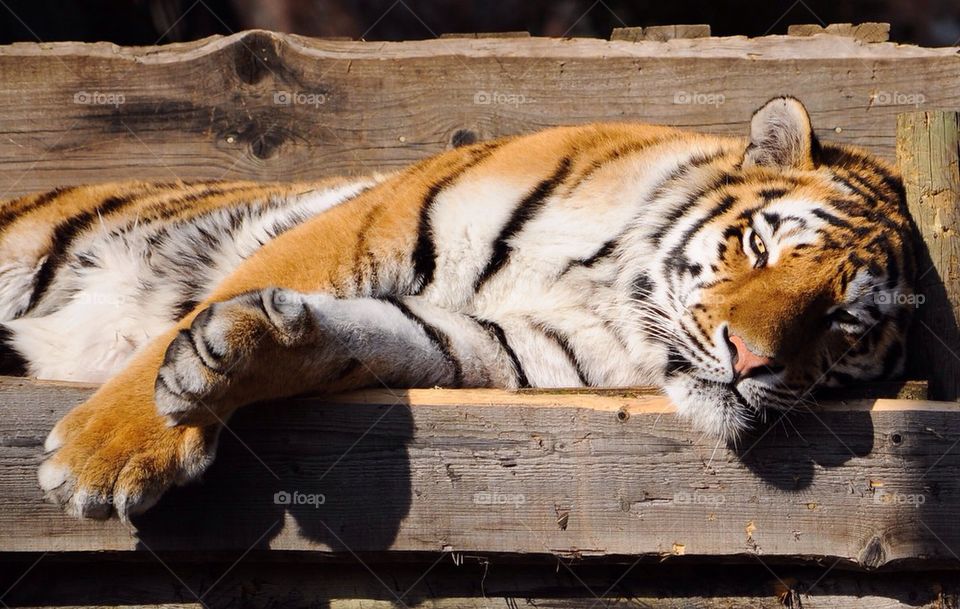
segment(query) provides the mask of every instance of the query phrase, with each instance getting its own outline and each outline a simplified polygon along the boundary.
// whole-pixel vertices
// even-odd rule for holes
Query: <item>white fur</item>
[[[242,209],[243,219],[234,239],[223,239],[217,249],[207,248],[197,236],[203,231],[221,236],[229,225],[231,210],[218,210],[168,231],[169,238],[158,246],[150,245],[149,238],[170,226],[139,223],[127,231],[118,232],[105,225],[78,240],[76,251],[92,256],[99,262],[96,268],[79,267],[63,273],[51,289],[46,315],[25,317],[5,322],[14,334],[13,347],[30,362],[30,372],[39,378],[91,382],[103,382],[120,370],[137,350],[168,328],[172,322],[171,313],[182,298],[169,278],[185,274],[176,262],[192,251],[209,255],[214,264],[203,267],[200,279],[207,290],[197,296],[202,297],[220,283],[246,258],[275,236],[271,228],[278,223],[296,224],[356,195],[360,191],[376,183],[379,178],[365,178],[339,187],[309,193],[272,206],[263,201],[251,201]],[[2,300],[3,292],[21,288],[28,298],[30,290],[22,287],[27,280],[23,271],[16,271],[11,284],[0,280],[0,302],[5,302],[8,309],[18,307],[16,299]],[[148,282],[155,289],[144,289],[144,282]]]

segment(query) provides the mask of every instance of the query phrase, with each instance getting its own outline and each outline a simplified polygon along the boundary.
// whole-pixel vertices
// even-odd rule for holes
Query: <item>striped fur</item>
[[[748,139],[708,136],[655,126],[612,124],[567,127],[457,148],[387,176],[289,185],[226,183],[117,184],[66,189],[10,201],[0,208],[0,356],[3,368],[47,378],[105,381],[97,394],[66,416],[50,434],[39,481],[49,496],[82,517],[128,516],[152,505],[168,486],[193,479],[211,463],[221,423],[237,408],[258,399],[374,385],[476,387],[660,385],[700,429],[732,441],[767,407],[790,410],[816,386],[894,375],[901,369],[913,270],[900,180],[888,165],[857,150],[817,143],[804,108],[795,99],[777,98],[756,112]],[[744,372],[746,360],[766,362]]]

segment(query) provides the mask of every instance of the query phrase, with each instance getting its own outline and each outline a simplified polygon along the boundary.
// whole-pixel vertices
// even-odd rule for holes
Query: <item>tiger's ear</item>
[[[803,104],[797,99],[790,97],[778,97],[769,101],[752,114],[750,130],[750,141],[745,153],[743,167],[762,166],[774,168],[813,169],[815,165],[813,156],[816,143],[809,116]]]

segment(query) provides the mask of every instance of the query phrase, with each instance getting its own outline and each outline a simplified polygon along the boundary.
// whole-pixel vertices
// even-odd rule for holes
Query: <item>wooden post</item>
[[[919,304],[911,341],[911,361],[916,363],[913,372],[926,376],[930,382],[929,391],[932,399],[956,400],[960,395],[960,243],[960,159],[957,154],[960,141],[960,113],[948,111],[927,111],[902,114],[898,115],[897,158],[903,177],[908,204],[918,232],[918,280],[917,293],[923,297]]]

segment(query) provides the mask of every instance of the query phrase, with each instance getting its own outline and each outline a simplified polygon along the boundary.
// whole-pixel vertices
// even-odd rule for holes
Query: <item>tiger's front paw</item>
[[[164,492],[174,484],[182,484],[199,476],[213,460],[219,427],[168,427],[155,410],[152,403],[139,405],[87,402],[66,415],[53,429],[46,441],[45,450],[54,452],[39,468],[39,482],[47,500],[57,503],[77,517],[104,519],[115,513],[125,522],[131,515],[143,512],[156,503]]]
[[[244,294],[223,302],[214,303],[196,316],[189,329],[182,330],[169,346],[157,376],[154,397],[158,411],[172,425],[221,423],[238,405],[229,393],[248,373],[251,365],[264,350],[277,346],[292,346],[303,340],[314,331],[300,293],[284,289],[268,288]]]

